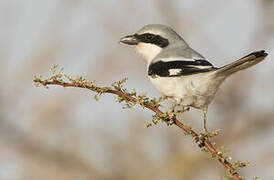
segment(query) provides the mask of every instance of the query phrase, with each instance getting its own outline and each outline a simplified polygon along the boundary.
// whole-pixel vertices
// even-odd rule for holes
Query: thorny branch
[[[41,85],[47,88],[49,84],[50,85],[56,85],[64,87],[73,87],[87,89],[96,92],[95,98],[97,101],[99,96],[105,93],[108,93],[117,95],[117,102],[125,102],[124,108],[131,108],[135,105],[138,104],[145,108],[149,109],[156,113],[153,116],[152,122],[156,124],[161,120],[165,122],[169,125],[174,124],[183,130],[185,134],[190,135],[199,143],[199,147],[203,150],[207,152],[214,158],[216,158],[227,170],[228,174],[229,175],[225,177],[229,179],[239,180],[243,180],[243,179],[236,170],[240,167],[244,167],[248,165],[248,163],[241,162],[237,161],[234,163],[229,162],[232,157],[224,156],[222,152],[218,150],[215,145],[210,139],[212,137],[217,135],[218,131],[211,133],[206,134],[202,136],[191,128],[180,121],[176,117],[176,113],[181,113],[184,111],[173,113],[167,112],[165,113],[158,108],[162,105],[159,103],[165,100],[165,98],[161,97],[157,100],[158,99],[150,99],[143,95],[137,95],[136,91],[129,92],[123,88],[123,83],[125,83],[126,79],[116,82],[112,83],[111,87],[100,87],[96,86],[94,81],[87,81],[84,77],[73,78],[69,76],[62,73],[63,68],[58,72],[56,71],[57,65],[50,69],[52,75],[50,78],[42,80],[42,77],[35,77],[33,81],[37,87]],[[147,126],[148,127],[152,125],[150,122]]]

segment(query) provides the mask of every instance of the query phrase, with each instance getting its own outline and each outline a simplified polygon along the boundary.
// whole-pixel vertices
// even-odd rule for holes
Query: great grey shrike
[[[194,50],[186,43],[184,39],[171,28],[165,25],[157,24],[150,24],[145,26],[135,33],[136,34],[126,36],[120,39],[120,42],[129,45],[135,45],[139,53],[143,55],[147,62],[147,69],[148,75],[152,83],[160,93],[168,97],[168,99],[183,107],[192,107],[203,110],[204,118],[204,131],[207,132],[206,121],[207,110],[209,105],[213,99],[219,87],[226,78],[239,71],[250,67],[262,61],[267,55],[264,50],[253,52],[246,56],[225,66],[219,68],[214,66],[199,53]]]

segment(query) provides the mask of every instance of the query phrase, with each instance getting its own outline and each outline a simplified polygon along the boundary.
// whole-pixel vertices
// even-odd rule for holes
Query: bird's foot
[[[175,124],[175,122],[176,116],[182,113],[190,110],[190,107],[182,107],[182,109],[178,110],[176,110],[177,105],[178,106],[182,106],[179,104],[174,104],[173,106],[168,109],[167,113],[169,117],[168,127],[169,126]]]
[[[204,143],[206,139],[206,136],[202,133],[198,135],[199,136],[194,137],[195,143],[198,143],[198,146],[201,148],[205,146],[205,143]]]
[[[209,138],[210,136],[210,134],[207,130],[207,128],[203,128],[202,132],[198,135],[199,136],[194,137],[195,142],[199,144],[197,145],[201,148],[204,147],[205,143],[205,140]]]
[[[176,116],[175,114],[174,116],[170,117],[168,122],[167,123],[168,126],[170,126],[174,124],[175,124]]]
[[[169,126],[175,124],[176,114],[176,110],[175,109],[177,105],[178,104],[174,104],[173,106],[168,109],[167,113],[169,118],[168,125]]]
[[[183,107],[182,110],[182,112],[185,112],[190,111],[190,107]]]
[[[188,111],[190,111],[190,107],[184,107],[180,106],[180,104],[175,105],[181,107],[180,109],[176,110],[175,109],[174,107],[174,112],[178,115]]]

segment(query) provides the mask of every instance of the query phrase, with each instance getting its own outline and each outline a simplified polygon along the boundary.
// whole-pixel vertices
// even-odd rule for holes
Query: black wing
[[[157,75],[161,77],[173,77],[185,75],[189,75],[199,73],[211,71],[211,70],[216,69],[212,64],[205,60],[184,61],[171,61],[165,62],[160,60],[154,63],[150,64],[148,71],[148,75],[150,76]]]

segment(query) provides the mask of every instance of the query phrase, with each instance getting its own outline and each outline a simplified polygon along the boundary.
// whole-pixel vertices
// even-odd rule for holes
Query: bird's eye
[[[145,39],[150,40],[154,37],[150,34],[145,34]]]

